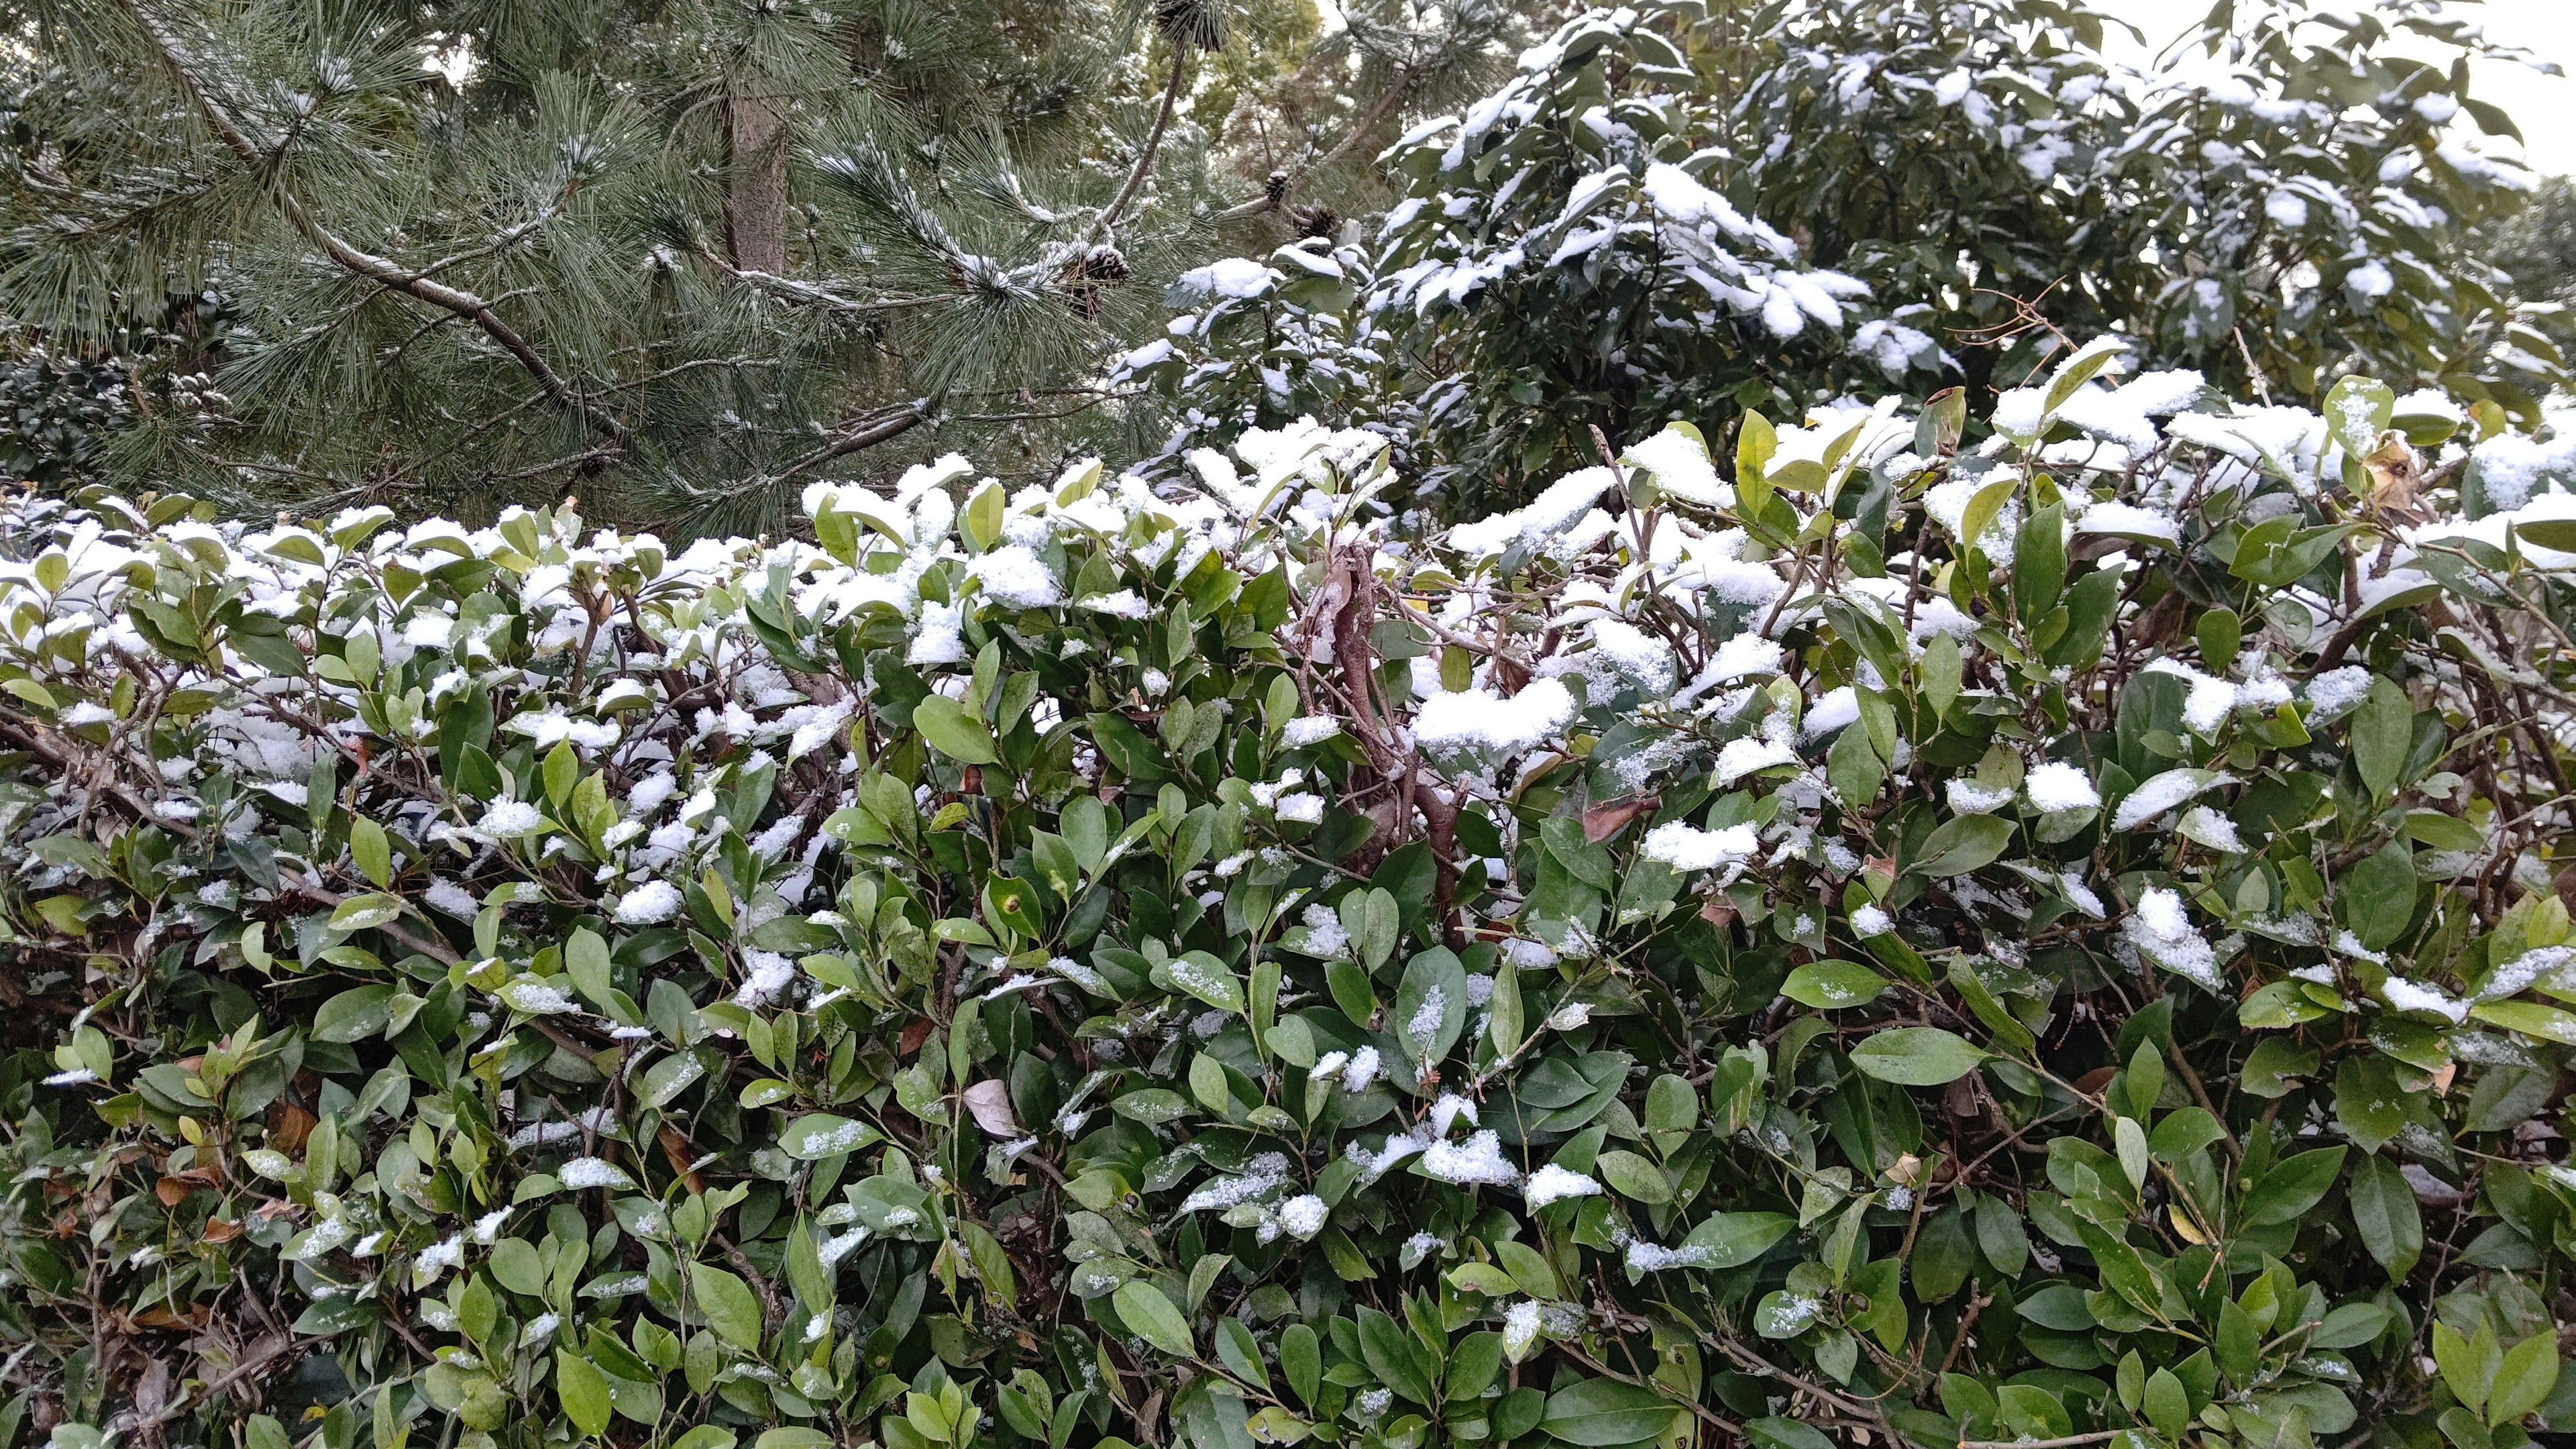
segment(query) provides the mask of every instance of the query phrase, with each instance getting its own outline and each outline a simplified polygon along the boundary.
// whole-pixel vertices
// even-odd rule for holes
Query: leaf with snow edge
[[[1688,503],[1710,508],[1724,508],[1734,503],[1733,492],[1717,478],[1704,437],[1692,424],[1672,421],[1659,433],[1630,446],[1621,459],[1631,467],[1647,470],[1663,492]]]
[[[1145,1088],[1122,1094],[1112,1102],[1112,1108],[1119,1115],[1148,1126],[1162,1125],[1188,1115],[1194,1110],[1187,1101],[1175,1092],[1161,1088]]]
[[[2489,1001],[2472,1005],[2467,1012],[2470,1017],[2535,1039],[2576,1046],[2576,1014],[2554,1007],[2523,1001]]]
[[[494,993],[496,998],[516,1012],[529,1016],[578,1013],[581,1008],[556,982],[565,978],[542,978],[534,976],[517,976],[506,982]]]
[[[2231,778],[2221,773],[2189,768],[2178,768],[2164,771],[2147,779],[2123,797],[2115,810],[2112,824],[2115,831],[2131,831],[2164,814],[2209,789],[2232,782]]]
[[[391,999],[396,991],[392,985],[378,984],[354,988],[336,995],[322,1005],[313,1018],[313,1035],[322,1042],[353,1043],[381,1032],[389,1022]]]
[[[1795,1337],[1814,1325],[1822,1314],[1824,1305],[1818,1296],[1784,1288],[1767,1293],[1757,1304],[1754,1316],[1756,1331],[1765,1338],[1784,1339]]]
[[[666,1105],[704,1076],[706,1069],[694,1054],[684,1052],[670,1056],[646,1071],[637,1101],[644,1107],[658,1108]]]
[[[1754,1262],[1796,1227],[1796,1220],[1787,1214],[1761,1212],[1720,1212],[1695,1225],[1684,1241],[1683,1247],[1703,1250],[1707,1255],[1701,1266],[1712,1269],[1730,1269]]]
[[[399,918],[404,911],[404,904],[398,897],[381,893],[368,893],[346,898],[334,910],[330,919],[331,930],[342,932],[352,932],[385,926]]]
[[[881,1139],[883,1135],[868,1125],[827,1113],[810,1113],[796,1118],[779,1135],[779,1148],[797,1160],[812,1161],[857,1151]]]
[[[2336,382],[2324,398],[2321,410],[2332,436],[2345,453],[2348,462],[2355,463],[2375,450],[2380,434],[2388,428],[2395,411],[2396,396],[2386,383],[2356,375],[2347,375]]]
[[[1167,991],[1184,992],[1217,1009],[1240,1017],[1247,1008],[1247,997],[1241,980],[1213,956],[1203,951],[1191,951],[1153,968],[1152,977],[1155,984]]]
[[[1409,961],[1386,1024],[1408,1061],[1418,1070],[1443,1060],[1456,1044],[1467,1020],[1467,977],[1462,962],[1443,946],[1416,955]]]
[[[1780,993],[1801,1004],[1821,1010],[1833,1010],[1866,1005],[1887,989],[1887,980],[1861,964],[1847,960],[1831,959],[1807,963],[1794,969],[1780,987]]]
[[[2224,854],[2242,854],[2246,848],[2232,821],[2206,806],[2193,806],[2182,813],[2175,826],[2178,835],[2208,849]]]
[[[2180,525],[2172,515],[2114,500],[2095,503],[2086,508],[2074,525],[2076,533],[2106,536],[2167,549],[2180,549]]]
[[[1988,1054],[1951,1031],[1932,1027],[1906,1027],[1881,1031],[1854,1047],[1850,1056],[1854,1066],[1866,1074],[1888,1082],[1910,1086],[1937,1086],[1947,1084],[1974,1069]]]

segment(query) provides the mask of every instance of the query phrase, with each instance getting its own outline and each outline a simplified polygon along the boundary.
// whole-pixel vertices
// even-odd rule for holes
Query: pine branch
[[[1238,220],[1282,209],[1297,185],[1344,158],[1394,110],[1411,90],[1417,74],[1409,67],[1399,72],[1386,91],[1329,152],[1303,167],[1292,177],[1277,177],[1260,198],[1225,211],[1216,218],[1219,222]]]
[[[445,309],[471,322],[527,369],[548,397],[579,414],[589,426],[622,445],[632,434],[623,422],[577,395],[529,343],[493,311],[493,305],[474,293],[451,287],[351,244],[324,227],[282,182],[271,189],[272,200],[293,229],[344,269],[393,290]],[[230,149],[256,171],[266,165],[266,157],[192,68],[175,36],[155,18],[141,0],[126,0],[126,7],[194,103]]]
[[[915,400],[863,416],[846,430],[817,449],[791,462],[765,482],[781,482],[828,461],[870,448],[900,435],[928,420],[932,414],[929,399]]]
[[[824,287],[761,270],[738,267],[709,248],[697,248],[697,256],[729,275],[782,300],[821,307],[834,312],[863,315],[904,310],[957,300],[955,294],[896,298],[867,302],[845,297]]]
[[[1184,75],[1188,50],[1175,35],[1170,41],[1173,51],[1172,70],[1155,120],[1142,151],[1121,190],[1099,216],[1094,227],[1094,239],[1106,238],[1141,188],[1151,169],[1160,144],[1175,110]]]

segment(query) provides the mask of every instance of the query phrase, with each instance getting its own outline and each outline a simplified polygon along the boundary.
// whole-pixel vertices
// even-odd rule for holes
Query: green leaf
[[[733,1273],[701,1262],[690,1264],[691,1289],[701,1313],[719,1338],[736,1348],[757,1352],[762,1338],[762,1308],[747,1282]]]
[[[2416,909],[2416,879],[2411,848],[2401,836],[2346,870],[2336,884],[2336,912],[2365,948],[2376,951],[2390,947],[2406,934]]]
[[[2476,1004],[2469,1013],[2476,1019],[2523,1035],[2567,1045],[2576,1045],[2576,1015],[2561,1009],[2524,1001],[2500,1001]]]
[[[2295,515],[2272,518],[2247,530],[2239,541],[2230,574],[2263,587],[2280,587],[2294,582],[2316,568],[2341,542],[2347,529],[2333,524],[2298,531]]]
[[[963,764],[982,765],[999,763],[991,733],[980,719],[970,718],[959,703],[942,695],[933,694],[925,697],[914,706],[912,718],[914,726],[928,743],[942,754]]]
[[[2437,1319],[2430,1331],[2431,1348],[2439,1371],[2455,1396],[2474,1413],[2483,1410],[2490,1385],[2501,1370],[2501,1358],[2492,1329],[2481,1323],[2474,1342]]]
[[[1322,1370],[1319,1339],[1314,1329],[1302,1322],[1293,1322],[1279,1335],[1278,1356],[1283,1375],[1301,1402],[1312,1406],[1320,1387]]]
[[[738,1440],[731,1431],[716,1425],[700,1425],[691,1429],[674,1441],[670,1449],[733,1449]]]
[[[2033,626],[2056,605],[2063,586],[2067,565],[2063,506],[2052,505],[2034,510],[2018,531],[2010,586],[2016,613],[2025,630]]]
[[[489,1264],[494,1279],[513,1292],[532,1297],[542,1296],[546,1283],[546,1270],[535,1245],[522,1238],[504,1238],[493,1244]]]
[[[1007,502],[1001,484],[989,480],[968,502],[961,519],[966,536],[978,553],[990,550],[1002,535]]]
[[[2015,830],[2011,822],[1996,815],[1966,815],[1954,817],[1937,827],[1925,841],[1920,858],[1909,867],[1913,872],[1939,879],[1971,873],[1994,861],[2011,842]]]
[[[1156,968],[1153,973],[1155,983],[1165,989],[1182,991],[1215,1008],[1237,1016],[1243,1015],[1248,1004],[1244,986],[1239,978],[1215,957],[1203,951],[1191,951]]]
[[[2074,1220],[2083,1246],[2094,1256],[2098,1274],[2105,1285],[2140,1311],[2162,1322],[2163,1285],[2138,1252],[2129,1242],[2085,1218]]]
[[[1827,755],[1827,780],[1839,797],[1847,801],[1866,801],[1876,795],[1884,778],[1885,767],[1864,729],[1845,729],[1837,735]]]
[[[1523,1291],[1533,1297],[1549,1301],[1562,1297],[1555,1271],[1543,1254],[1525,1243],[1508,1239],[1492,1244],[1497,1259]]]
[[[1780,987],[1780,993],[1801,1004],[1821,1010],[1841,1009],[1866,1005],[1886,990],[1889,982],[1867,967],[1848,960],[1832,959],[1807,963],[1793,970]]]
[[[1851,1063],[1865,1074],[1885,1081],[1910,1086],[1934,1086],[1947,1084],[1974,1069],[1987,1054],[1952,1031],[1931,1027],[1905,1027],[1879,1032],[1852,1050]]]
[[[1371,972],[1391,958],[1400,941],[1401,925],[1401,907],[1394,895],[1381,886],[1354,892],[1345,898],[1341,908],[1343,922],[1361,966]]]
[[[2373,1155],[2355,1165],[2349,1188],[2350,1207],[2361,1241],[2374,1260],[2387,1269],[2392,1280],[2402,1282],[2420,1257],[2423,1242],[2419,1205],[2413,1191],[2395,1162]]]
[[[2006,469],[2003,476],[1981,487],[1963,511],[1957,542],[1962,551],[1972,546],[1979,546],[2004,506],[2012,497],[2020,482],[2019,473]]]
[[[1835,1441],[1816,1426],[1789,1417],[1774,1416],[1747,1421],[1744,1426],[1746,1438],[1763,1449],[1836,1449]]]
[[[381,893],[367,893],[345,898],[334,910],[329,924],[334,931],[346,933],[381,927],[399,918],[404,908],[402,901],[395,896]]]
[[[565,1416],[585,1437],[597,1437],[605,1431],[610,1420],[611,1404],[608,1384],[602,1372],[588,1360],[560,1347],[555,1353],[556,1387],[558,1398]]]
[[[587,928],[575,928],[563,949],[565,968],[576,989],[587,1000],[604,1011],[616,1010],[616,994],[612,983],[610,950],[603,938]]]
[[[869,1125],[826,1113],[810,1113],[797,1118],[780,1133],[779,1145],[791,1158],[812,1161],[860,1150],[882,1139],[882,1134]]]
[[[2245,1199],[2242,1219],[2251,1226],[2267,1226],[2294,1221],[2307,1213],[2332,1188],[2348,1150],[2341,1145],[2304,1151],[2278,1162],[2262,1175]]]
[[[1234,1369],[1234,1377],[1266,1390],[1270,1385],[1270,1366],[1262,1363],[1262,1346],[1239,1318],[1217,1318],[1216,1323],[1216,1355],[1230,1369]]]
[[[1132,1280],[1120,1285],[1111,1297],[1120,1319],[1134,1334],[1165,1354],[1181,1358],[1195,1357],[1194,1338],[1187,1319],[1162,1290],[1147,1280]]]
[[[1357,1311],[1358,1334],[1365,1364],[1380,1382],[1412,1402],[1429,1408],[1437,1405],[1430,1366],[1424,1362],[1416,1339],[1388,1313],[1364,1306]]]
[[[2150,1424],[2170,1441],[2181,1442],[2192,1415],[2189,1394],[2181,1380],[2166,1368],[2159,1368],[2147,1377],[2142,1396],[2143,1412]]]
[[[2405,1096],[2394,1079],[2392,1068],[2386,1057],[2347,1057],[2336,1070],[2334,1106],[2336,1117],[2346,1136],[2368,1153],[2375,1153],[2404,1127],[2406,1119]]]
[[[2393,791],[2412,747],[2415,710],[2405,690],[2384,676],[2373,676],[2365,701],[2354,711],[2349,731],[2354,765],[2375,798],[2384,799]]]
[[[1762,1212],[1724,1212],[1715,1214],[1694,1227],[1684,1241],[1684,1247],[1706,1249],[1707,1257],[1693,1266],[1711,1269],[1735,1268],[1755,1261],[1796,1227],[1796,1220],[1785,1214]]]
[[[1672,1188],[1662,1169],[1640,1154],[1623,1150],[1603,1152],[1596,1161],[1595,1167],[1610,1187],[1631,1200],[1654,1205],[1669,1203],[1673,1197]]]
[[[2486,1418],[2491,1427],[2520,1422],[2550,1397],[2561,1371],[2555,1335],[2547,1331],[2529,1336],[2504,1353],[2487,1400]]]
[[[2320,1326],[2312,1333],[2311,1344],[2321,1348],[2349,1348],[2369,1343],[2383,1332],[2393,1319],[2389,1310],[2377,1304],[2364,1301],[2352,1301],[2329,1310]]]
[[[2323,401],[2322,412],[2331,433],[2351,460],[2359,460],[2374,451],[2380,434],[2387,429],[2394,414],[2396,396],[2385,382],[2350,374],[2336,382]]]
[[[350,847],[353,859],[363,874],[381,890],[391,884],[391,858],[389,841],[382,827],[366,816],[357,816],[351,820]]]
[[[384,1029],[389,1020],[390,1002],[396,988],[386,984],[376,984],[344,991],[323,1004],[313,1019],[312,1031],[315,1038],[325,1042],[352,1043],[371,1037]]]
[[[1564,1443],[1581,1446],[1630,1445],[1656,1438],[1673,1425],[1684,1411],[1681,1406],[1646,1388],[1616,1380],[1596,1378],[1582,1380],[1548,1395],[1540,1429]]]
[[[1408,964],[1387,1023],[1408,1061],[1419,1067],[1436,1063],[1446,1057],[1462,1033],[1468,1012],[1466,973],[1457,956],[1442,946],[1416,954]]]

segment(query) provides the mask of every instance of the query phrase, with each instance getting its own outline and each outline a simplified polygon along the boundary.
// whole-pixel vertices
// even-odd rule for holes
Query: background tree
[[[970,445],[1006,467],[1051,462],[1069,418],[1096,402],[1095,370],[1107,341],[1158,324],[1157,289],[1219,213],[1242,200],[1194,97],[1238,26],[1266,41],[1253,72],[1315,43],[1312,7],[1298,0],[925,6],[876,0],[831,8],[714,0],[521,6],[252,3],[225,7],[104,1],[44,8],[22,22],[17,133],[0,214],[0,306],[68,346],[102,344],[123,327],[170,324],[200,334],[169,366],[217,376],[228,408],[142,407],[105,457],[112,472],[185,485],[242,507],[420,497],[469,511],[580,487],[611,515],[695,527],[768,527],[812,478]],[[1434,13],[1389,22],[1418,46],[1417,67],[1491,42],[1494,18]],[[1350,136],[1365,136],[1409,103],[1413,83],[1357,104]],[[1338,162],[1340,134],[1301,137],[1282,154]],[[203,326],[201,296],[217,300],[221,325]],[[1231,107],[1247,77],[1217,89]]]
[[[2490,225],[2476,250],[2513,279],[2518,294],[2543,305],[2534,322],[2563,356],[2576,356],[2576,321],[2567,310],[2576,306],[2576,180],[2554,176],[2535,192],[2529,206]]]
[[[2105,57],[2106,17],[2059,0],[1867,0],[1840,5],[1651,5],[1578,17],[1521,56],[1518,75],[1443,127],[1422,127],[1389,157],[1410,188],[1368,247],[1336,257],[1326,286],[1308,261],[1278,258],[1275,284],[1210,295],[1170,345],[1138,353],[1129,374],[1187,391],[1172,452],[1311,412],[1382,426],[1448,507],[1471,510],[1489,490],[1511,497],[1597,455],[1590,429],[1631,437],[1675,416],[1713,427],[1745,405],[1792,409],[1899,380],[1961,382],[1976,413],[2080,336],[2121,331],[2152,365],[2197,370],[2215,386],[2308,405],[2357,367],[2407,389],[2434,384],[2529,422],[2562,364],[2513,280],[2468,245],[2479,224],[2517,209],[2528,178],[2481,153],[2465,131],[2512,132],[2510,120],[2471,94],[2466,70],[2393,53],[2400,33],[2465,56],[2484,46],[2461,22],[2413,1],[2352,15],[2288,0],[2221,6],[2192,41],[2224,62],[2221,74],[2172,54],[2144,73]]]

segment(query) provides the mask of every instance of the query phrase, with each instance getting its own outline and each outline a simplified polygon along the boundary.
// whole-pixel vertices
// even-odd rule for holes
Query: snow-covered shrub
[[[0,528],[0,823],[6,842],[0,1332],[11,1374],[0,1442],[459,1445],[1166,1444],[2095,1443],[2522,1442],[2526,1426],[2576,1427],[2556,1348],[2576,1191],[2557,1084],[2576,1031],[2564,865],[2576,499],[2557,453],[2475,434],[2453,403],[2347,380],[2320,414],[2223,399],[2193,377],[2133,369],[2112,343],[2003,396],[1992,442],[1963,450],[1958,395],[1743,422],[1717,455],[1687,426],[1627,439],[1510,513],[1412,535],[1382,505],[1408,487],[1382,436],[1303,425],[1251,435],[1162,489],[1090,468],[1011,494],[953,458],[880,493],[826,483],[805,495],[811,541],[660,544],[540,509],[477,530],[363,510],[315,525],[214,523],[183,499],[13,504]]]

